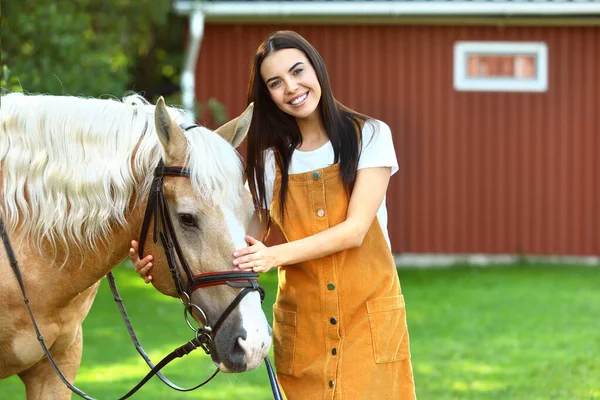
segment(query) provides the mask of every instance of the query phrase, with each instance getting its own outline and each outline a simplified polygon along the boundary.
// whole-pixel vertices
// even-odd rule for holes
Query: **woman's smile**
[[[307,98],[308,98],[309,92],[307,91],[308,92],[299,95],[293,98],[289,103],[292,107],[300,107],[305,103]]]

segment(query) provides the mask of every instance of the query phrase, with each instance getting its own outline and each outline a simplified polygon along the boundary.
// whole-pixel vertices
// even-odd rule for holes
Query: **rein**
[[[246,295],[253,291],[259,291],[262,303],[265,295],[264,290],[258,283],[258,274],[253,272],[237,271],[212,272],[203,274],[193,274],[184,256],[176,236],[168,209],[168,203],[162,191],[164,176],[173,176],[190,177],[188,168],[164,166],[162,159],[156,168],[141,230],[139,245],[139,256],[143,259],[143,249],[150,225],[150,221],[154,215],[153,240],[155,244],[160,237],[179,298],[184,306],[184,316],[188,326],[195,332],[195,338],[175,349],[154,366],[139,342],[116,286],[113,274],[109,272],[107,276],[113,297],[123,318],[131,339],[137,351],[151,369],[140,382],[119,400],[127,399],[140,389],[147,381],[155,375],[166,385],[175,390],[185,392],[192,391],[206,384],[218,374],[219,368],[206,380],[192,388],[184,389],[174,384],[159,371],[176,358],[180,358],[199,348],[210,354],[209,347],[222,324]],[[191,294],[200,288],[214,285],[226,285],[236,288],[243,288],[212,327],[205,312],[191,301]],[[63,375],[49,351],[35,321],[26,293],[24,284],[15,254],[7,234],[3,221],[0,215],[0,232],[10,263],[19,285],[38,340],[53,369],[65,385],[74,393],[85,399],[95,400],[69,382]],[[273,369],[267,355],[265,362],[274,400],[283,400]],[[192,323],[195,309],[203,319],[203,325],[195,329]],[[187,285],[181,280],[180,269],[185,273]],[[181,126],[184,131],[196,127],[196,125]],[[179,267],[175,259],[179,260]]]

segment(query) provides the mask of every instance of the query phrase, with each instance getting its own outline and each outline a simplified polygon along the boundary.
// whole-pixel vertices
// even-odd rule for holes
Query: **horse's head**
[[[161,97],[155,108],[155,125],[162,152],[162,158],[167,171],[175,171],[167,167],[184,167],[183,174],[165,173],[162,178],[162,191],[166,200],[163,207],[170,220],[172,239],[175,246],[170,270],[162,240],[153,241],[154,222],[150,223],[148,237],[145,243],[144,253],[154,255],[152,274],[154,286],[163,293],[173,296],[182,296],[181,289],[189,294],[194,317],[201,326],[213,326],[225,312],[225,317],[212,337],[209,347],[213,360],[223,372],[239,372],[256,368],[267,355],[271,344],[270,328],[261,307],[260,292],[251,290],[228,315],[226,311],[243,289],[225,284],[215,285],[199,285],[190,277],[227,271],[234,272],[232,252],[236,249],[246,246],[245,234],[254,211],[251,195],[244,185],[241,161],[233,146],[237,146],[247,134],[252,108],[248,108],[243,115],[223,126],[220,135],[201,127],[182,128],[170,115]],[[155,212],[153,218],[161,220],[159,232],[164,232],[165,219]],[[178,290],[173,276],[173,265],[182,282]]]

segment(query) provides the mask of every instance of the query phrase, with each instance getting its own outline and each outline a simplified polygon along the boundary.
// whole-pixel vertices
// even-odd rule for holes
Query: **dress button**
[[[337,348],[333,348],[331,352],[333,356],[337,355]]]
[[[323,209],[319,209],[317,212],[317,214],[319,217],[323,217],[325,215],[325,211]]]
[[[332,388],[333,388],[335,384],[334,380],[330,380],[329,383],[329,387]]]
[[[335,317],[331,317],[333,318],[330,318],[330,323],[333,325],[337,324],[337,319]]]
[[[327,286],[328,290],[334,290],[335,288],[335,284],[331,283],[330,282]]]
[[[313,171],[312,177],[314,180],[318,180],[320,176],[320,172],[315,171],[314,173]]]

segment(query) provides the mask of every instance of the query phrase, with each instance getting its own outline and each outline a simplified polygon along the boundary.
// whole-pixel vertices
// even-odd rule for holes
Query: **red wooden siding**
[[[600,27],[388,26],[289,26],[279,25],[274,28],[296,30],[314,44],[326,61],[336,97],[348,106],[387,122],[392,129],[401,169],[392,179],[388,194],[389,228],[394,252],[600,255],[600,138]],[[456,92],[453,88],[453,45],[458,40],[504,41],[545,41],[549,55],[549,90],[545,93]],[[254,50],[274,27],[263,25],[210,25],[206,27],[197,73],[197,97],[201,102],[213,97],[225,104],[231,117],[244,110],[249,69]]]

